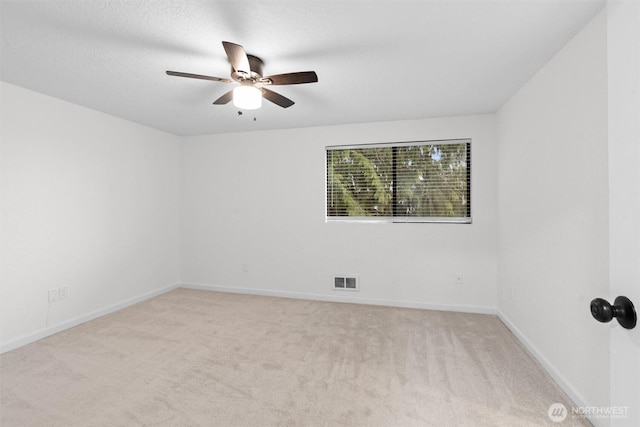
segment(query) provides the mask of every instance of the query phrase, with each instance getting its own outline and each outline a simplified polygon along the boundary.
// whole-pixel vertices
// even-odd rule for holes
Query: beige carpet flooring
[[[584,420],[570,418],[557,425],[547,415],[550,404],[559,402],[570,408],[572,403],[495,316],[312,301],[179,289],[57,334],[0,356],[0,426],[445,426],[491,426],[590,425]]]

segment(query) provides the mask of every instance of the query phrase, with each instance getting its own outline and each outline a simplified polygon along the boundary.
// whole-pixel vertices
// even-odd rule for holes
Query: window
[[[401,143],[326,147],[326,217],[330,221],[437,222],[471,223],[471,139],[458,140],[430,141]]]

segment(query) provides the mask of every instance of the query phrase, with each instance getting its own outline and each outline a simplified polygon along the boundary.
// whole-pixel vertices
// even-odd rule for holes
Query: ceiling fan
[[[263,70],[264,62],[258,57],[247,54],[242,46],[231,42],[223,41],[222,43],[231,65],[231,79],[166,70],[167,75],[231,83],[238,82],[240,85],[223,95],[212,103],[216,105],[224,105],[233,100],[235,106],[244,109],[253,109],[260,108],[262,97],[286,109],[295,103],[293,101],[267,88],[268,86],[313,83],[318,81],[318,77],[314,71],[295,72],[268,76],[263,76]]]

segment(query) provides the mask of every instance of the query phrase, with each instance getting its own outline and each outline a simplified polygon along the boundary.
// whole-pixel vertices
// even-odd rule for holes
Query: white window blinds
[[[326,210],[327,220],[411,222],[444,222],[471,223],[471,139],[461,140],[427,141],[405,143],[326,147]]]

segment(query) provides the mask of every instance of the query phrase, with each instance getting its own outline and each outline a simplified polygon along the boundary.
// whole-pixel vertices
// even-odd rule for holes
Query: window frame
[[[411,141],[355,144],[345,145],[327,145],[324,150],[325,190],[324,200],[325,210],[325,223],[342,223],[346,222],[361,223],[432,223],[455,224],[473,224],[472,183],[473,177],[471,164],[472,165],[472,138],[457,138],[455,139],[421,140]],[[329,151],[349,149],[358,149],[392,147],[447,145],[451,144],[466,144],[466,165],[468,178],[466,191],[469,205],[468,211],[470,215],[462,217],[398,216],[329,216],[329,191],[328,184],[329,161],[328,157]],[[391,210],[395,210],[394,206]]]

